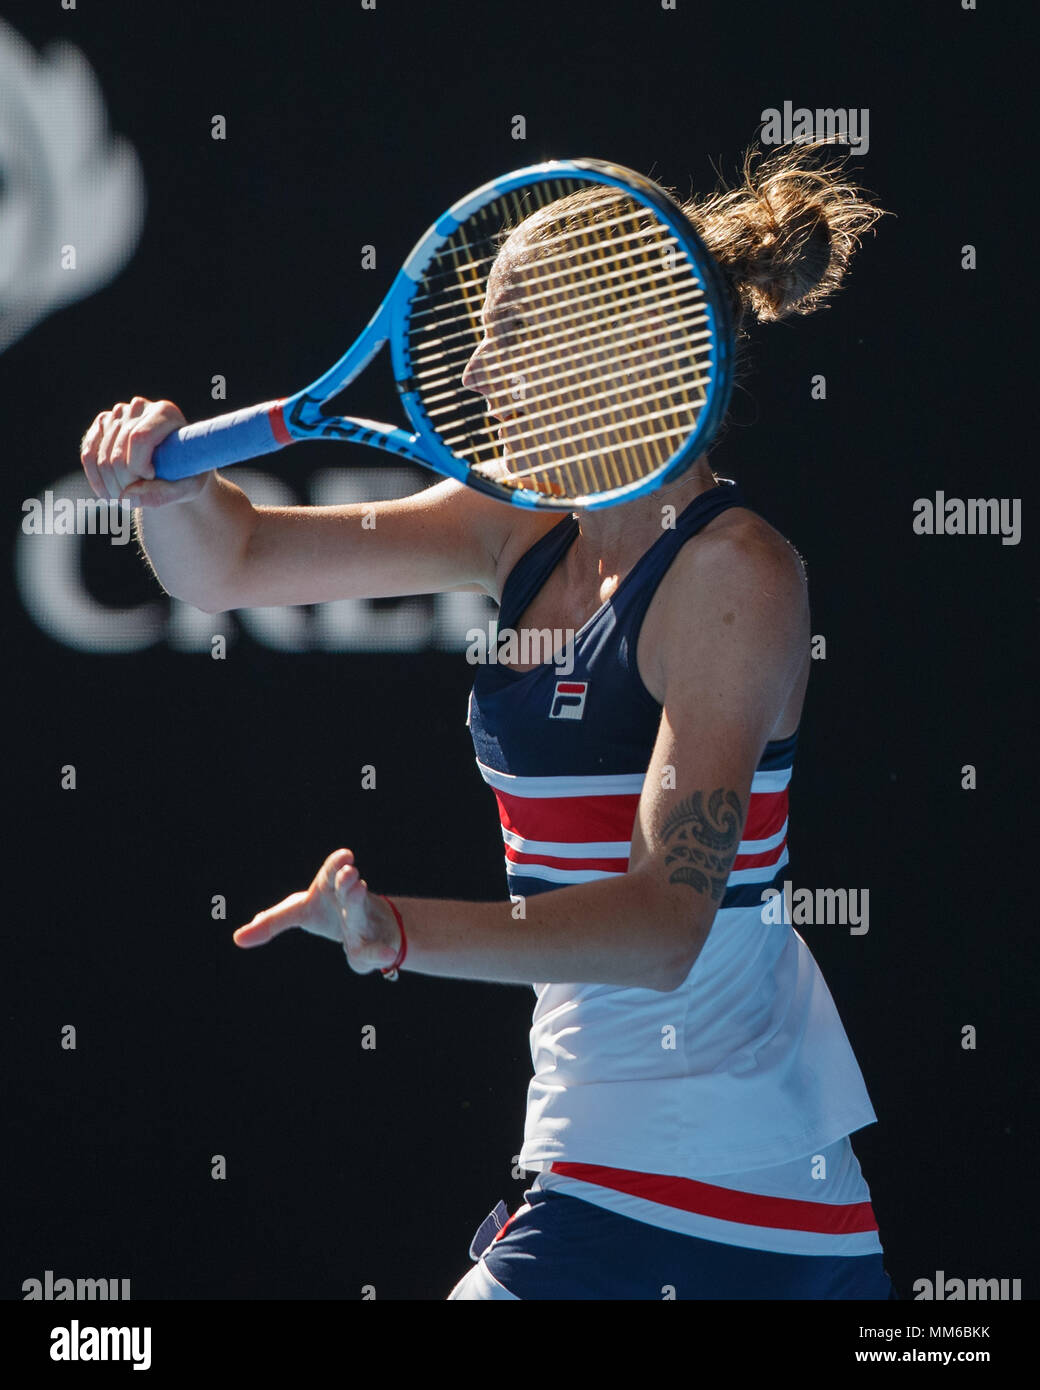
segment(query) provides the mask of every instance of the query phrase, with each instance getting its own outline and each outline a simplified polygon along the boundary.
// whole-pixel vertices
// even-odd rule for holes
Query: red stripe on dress
[[[494,1243],[503,1238],[516,1218],[519,1214],[519,1209],[510,1215],[494,1238]]]
[[[833,1234],[847,1234],[878,1230],[871,1204],[867,1202],[836,1205],[736,1191],[689,1179],[650,1174],[571,1162],[554,1162],[548,1167],[554,1173],[632,1195],[662,1205],[722,1220],[762,1227]]]
[[[551,798],[524,798],[495,789],[502,826],[524,839],[569,843],[630,841],[640,799],[639,794],[628,794]]]
[[[523,797],[494,788],[502,825],[526,839],[553,840],[562,843],[581,841],[630,839],[640,800],[639,794],[608,794],[568,797]],[[770,838],[779,832],[788,817],[788,791],[775,793],[753,793],[742,837],[745,841]]]
[[[587,870],[599,870],[620,873],[626,873],[629,862],[628,858],[580,858],[558,857],[537,853],[527,853],[519,851],[508,845],[505,849],[506,860],[510,863],[518,865],[541,865],[564,869]]]
[[[788,789],[778,793],[751,793],[747,820],[741,836],[745,841],[769,838],[779,832],[788,816]]]

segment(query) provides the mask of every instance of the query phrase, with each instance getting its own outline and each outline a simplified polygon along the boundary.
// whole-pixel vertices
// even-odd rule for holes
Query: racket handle
[[[233,412],[185,426],[166,438],[155,451],[152,458],[156,477],[168,481],[177,480],[241,462],[278,450],[294,440],[285,427],[281,408],[285,402],[278,400]]]

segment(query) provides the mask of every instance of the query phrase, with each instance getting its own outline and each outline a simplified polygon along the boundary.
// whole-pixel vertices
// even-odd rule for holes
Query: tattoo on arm
[[[685,883],[697,892],[709,894],[716,903],[721,902],[729,874],[739,846],[744,814],[740,799],[735,792],[720,787],[708,794],[705,806],[705,793],[698,791],[683,799],[667,816],[661,832],[665,847],[665,866],[669,871],[669,883]]]

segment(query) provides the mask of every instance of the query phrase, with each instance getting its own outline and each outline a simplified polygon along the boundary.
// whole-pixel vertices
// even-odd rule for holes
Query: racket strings
[[[631,198],[590,199],[578,228],[567,227],[553,236],[546,262],[540,259],[533,276],[525,266],[523,298],[539,299],[538,284],[548,284],[561,305],[551,313],[550,325],[564,337],[569,333],[568,306],[575,299],[583,305],[583,324],[591,317],[609,327],[601,342],[584,344],[594,361],[621,356],[623,365],[630,356],[621,347],[625,333],[631,326],[631,306],[621,286],[629,281],[632,262],[641,260],[647,224],[647,212]],[[597,490],[635,480],[641,473],[636,450],[653,441],[644,428],[636,433],[632,407],[635,387],[623,369],[592,430],[574,428],[587,418],[590,373],[582,380],[555,377],[562,399],[562,420],[547,423],[562,425],[562,447],[569,483],[576,468],[585,484]],[[516,467],[537,452],[525,446],[511,450],[511,467],[515,476],[531,470]],[[534,296],[527,293],[532,280],[536,288]],[[626,236],[618,231],[635,223]],[[541,471],[545,466],[538,462],[530,466]],[[653,231],[661,231],[660,224],[652,223]],[[601,368],[595,384],[604,378]]]
[[[434,257],[414,295],[409,320],[411,374],[428,418],[445,444],[476,471],[507,485],[570,498],[605,492],[663,469],[695,428],[714,378],[714,331],[706,295],[695,268],[671,228],[643,204],[612,186],[590,189],[587,182],[554,180],[517,190],[480,209],[457,229]],[[505,290],[485,325],[488,278],[504,239],[529,217],[542,234],[509,265]],[[462,377],[477,353],[480,392],[462,387]],[[568,198],[567,210],[557,217],[552,205]],[[578,207],[569,195],[581,191]]]
[[[598,342],[608,342],[608,332],[603,325],[603,315],[610,306],[611,312],[609,335],[621,342],[633,328],[660,334],[662,327],[672,327],[678,317],[685,341],[692,341],[692,330],[708,320],[704,311],[704,291],[697,285],[688,285],[675,295],[663,296],[658,285],[632,277],[627,279],[625,302],[606,306],[604,295],[591,295],[586,291],[577,296],[522,296],[511,305],[516,317],[533,316],[537,329],[524,326],[521,347],[510,347],[508,359],[521,368],[540,366],[551,357],[554,361],[569,360],[566,353],[560,356],[559,347],[563,341],[576,341],[578,352],[586,352]],[[438,344],[448,353],[453,344],[446,339]],[[492,361],[485,369],[490,376],[496,364]],[[644,291],[644,283],[652,286]]]
[[[618,320],[605,317],[610,307],[604,301],[611,264],[608,253],[613,245],[619,258],[624,237],[617,234],[625,219],[621,207],[608,201],[611,217],[605,226],[599,219],[605,208],[601,198],[588,207],[588,221],[554,234],[548,254],[540,248],[535,270],[525,267],[522,300],[545,299],[538,286],[548,284],[556,301],[549,313],[549,323],[565,339],[592,317],[610,323],[612,343],[578,341],[593,361],[604,355],[618,357],[609,350],[617,344]],[[591,375],[587,368],[583,377],[559,371],[558,363],[553,383],[561,400],[563,420],[550,419],[547,423],[562,434],[562,449],[568,486],[577,473],[585,490],[601,488],[605,471],[609,485],[630,481],[635,475],[618,402],[610,396],[598,412],[591,431],[580,427],[589,417],[588,383]],[[510,466],[514,476],[545,468],[538,450],[523,443],[511,450]],[[601,450],[604,429],[619,447],[609,458],[612,468],[602,469],[605,460],[595,457]],[[627,364],[622,360],[617,389],[624,395]],[[571,305],[576,300],[582,304],[578,325]],[[525,400],[524,421],[529,419]]]
[[[487,401],[460,388],[462,375],[484,336],[482,314],[488,276],[506,236],[536,211],[571,194],[583,185],[577,181],[553,180],[510,192],[481,208],[459,228],[433,260],[423,276],[421,291],[414,296],[409,325],[409,344],[413,369],[424,405],[429,403],[428,365],[437,362],[436,372],[450,388],[456,407],[448,413],[454,426],[452,443],[448,445],[475,468],[492,476],[503,473],[495,422],[487,413]],[[447,443],[443,426],[438,431]]]
[[[561,233],[554,243],[557,247],[553,259],[561,263],[570,255],[582,260],[586,259],[588,250],[587,229],[580,231],[573,230]],[[646,237],[645,210],[640,209],[641,219],[630,233],[613,237],[609,242],[601,243],[601,250],[639,243],[641,247]],[[431,292],[438,290],[441,284],[452,280],[455,272],[452,263],[436,270],[428,270],[424,277],[424,283]],[[480,256],[474,255],[471,263],[476,268],[490,267],[497,255],[497,247],[492,247]],[[659,230],[664,234],[662,240],[674,248],[677,255],[685,255],[672,233],[662,226]],[[566,243],[571,239],[576,243],[572,251],[565,250]],[[612,230],[616,230],[621,218],[611,224]]]
[[[591,394],[585,393],[580,405],[568,417],[568,438],[577,441],[603,435],[602,412],[616,405],[615,390],[608,388]],[[648,423],[675,415],[674,378],[668,374],[646,380],[640,398],[640,421]],[[445,439],[453,448],[465,438],[465,433],[451,434],[449,420],[448,427],[441,430]],[[432,408],[428,413],[434,421],[451,413],[448,407]],[[491,444],[474,446],[473,453],[489,450],[497,451],[497,440]],[[556,415],[556,408],[550,412],[536,412],[535,417],[541,422]],[[580,427],[592,421],[598,421],[597,428],[578,433]],[[680,432],[687,433],[694,420],[686,419],[682,423]],[[524,419],[530,424],[529,402],[525,401]],[[533,451],[513,449],[514,459]],[[663,384],[665,389],[656,391],[644,388]],[[667,409],[655,410],[653,406],[669,402]],[[706,372],[698,384],[706,383],[710,378]]]
[[[554,353],[554,389],[570,375],[577,379],[586,375],[586,342],[569,355],[559,355],[560,330],[599,316],[603,312],[600,300],[583,293],[572,297],[587,309],[591,302],[593,313],[562,315],[540,338],[525,333],[523,354],[510,354],[511,378],[540,363],[550,351]],[[449,403],[454,397],[455,385],[449,359],[420,374],[431,420],[452,413]],[[663,303],[659,295],[629,294],[626,309],[639,311],[649,298],[659,311],[704,298],[698,284]],[[555,391],[544,391],[534,395],[527,391],[524,396],[524,418],[530,425],[545,418],[546,413],[533,408],[551,398]],[[635,354],[626,351],[623,332],[619,337],[617,357],[623,363],[620,370],[602,374],[597,383],[610,387],[620,382],[627,372],[626,355],[634,360]],[[610,390],[589,393],[586,389],[582,405],[609,402]],[[655,273],[627,280],[629,288],[646,283],[657,283],[669,277]],[[591,418],[591,413],[583,409],[577,414],[571,412],[567,423],[573,427]],[[644,391],[641,397],[644,406],[665,398],[668,392],[648,392]],[[643,388],[671,379],[667,374],[654,373],[642,380]],[[685,360],[679,354],[658,357],[657,366],[677,364]],[[457,432],[444,436],[453,448],[463,441]],[[711,338],[708,329],[698,334],[687,333],[687,340]],[[542,303],[544,296],[523,296],[520,307],[527,301]],[[493,390],[495,386],[493,365],[486,368]],[[702,313],[689,324],[704,324],[708,318]],[[536,277],[541,281],[557,283],[559,276]],[[485,452],[492,446],[476,445],[476,453]],[[656,413],[647,411],[648,423],[656,418]],[[682,420],[682,429],[690,428],[690,419]],[[546,352],[531,351],[545,344]],[[499,384],[499,392],[507,385],[504,378]],[[695,380],[701,385],[706,378],[702,375]],[[606,279],[617,275],[612,270]]]
[[[541,334],[524,333],[522,346],[502,356],[502,364],[494,359],[485,365],[485,375],[492,384],[524,370],[540,368],[552,360],[555,375],[565,376],[570,364],[576,364],[575,369],[586,362],[588,349],[605,340],[602,330],[598,325],[599,311],[555,321]],[[453,345],[443,340],[434,340],[424,367],[415,375],[431,396],[442,385],[455,388]],[[701,338],[710,339],[710,330],[701,327],[709,322],[707,313],[690,314],[685,322],[682,342],[687,348]],[[626,334],[639,323],[633,315],[631,323],[620,326],[615,322],[613,336],[618,339],[620,352],[624,355]],[[578,337],[572,348],[560,351],[565,331],[568,340]],[[672,360],[685,360],[685,354],[674,354]],[[699,292],[688,299],[703,300]],[[669,304],[670,308],[679,304],[677,299]]]
[[[569,299],[582,298],[585,312],[598,319],[608,311],[603,301],[604,283],[596,281],[591,248],[619,238],[606,236],[594,217],[604,209],[602,198],[589,210],[590,220],[586,225],[555,233],[548,251],[539,246],[536,267],[523,266],[521,300],[539,299],[538,290],[530,294],[529,285],[547,281],[553,284],[560,303],[549,312],[549,327],[567,340],[566,310]],[[565,485],[571,491],[577,474],[583,491],[596,490],[601,483],[598,441],[604,429],[622,446],[612,458],[608,486],[631,480],[633,472],[624,433],[619,431],[618,402],[611,398],[599,414],[593,434],[597,443],[590,449],[582,447],[590,432],[569,428],[572,422],[587,412],[582,402],[584,383],[591,374],[587,368],[585,378],[576,381],[555,370],[549,377],[556,398],[545,425],[561,438],[556,451],[562,454]],[[546,470],[539,448],[523,440],[510,449],[509,467],[513,477],[529,475],[533,469]],[[583,344],[594,362],[602,342]],[[601,252],[598,258],[600,274],[609,261]],[[581,283],[580,276],[583,265],[590,272]],[[619,391],[624,394],[623,376]],[[525,401],[524,422],[528,421]]]
[[[568,458],[565,466],[556,461],[542,462],[523,469],[515,469],[512,465],[514,454],[510,451],[509,477],[524,480],[537,480],[542,475],[565,472],[566,465],[596,464],[603,465],[604,451],[600,446],[583,452],[576,452]],[[688,437],[689,429],[672,427],[652,433],[641,432],[639,443],[660,445],[670,441],[674,443]],[[501,481],[501,475],[489,467],[483,471]],[[559,494],[575,497],[587,495],[583,490]],[[647,417],[640,416],[644,432]],[[542,457],[542,450],[532,451],[538,457]],[[672,448],[667,451],[668,458],[676,451]],[[638,476],[643,478],[648,474],[644,469]],[[605,476],[601,471],[594,476]],[[600,491],[607,489],[601,486]]]
[[[543,391],[539,394],[524,393],[524,414],[529,423],[533,423],[539,412],[532,408],[554,398],[559,381],[567,375],[577,380],[587,381],[584,353],[574,354],[575,366],[568,372],[558,372],[554,378],[552,390]],[[434,383],[442,390],[431,390],[429,380],[424,385],[424,398],[429,416],[433,418],[447,414],[456,407],[454,383],[445,378]],[[622,364],[617,370],[602,373],[595,379],[594,386],[603,390],[586,389],[586,402],[597,400],[605,402],[612,397],[618,385],[630,376],[631,366]],[[652,370],[641,378],[643,388],[667,382],[674,382],[674,372],[670,370],[662,373]],[[673,354],[669,357],[657,356],[654,366],[670,368],[687,363],[686,355]],[[710,342],[710,331],[705,329],[703,335],[706,347]]]
[[[596,276],[597,267],[587,262],[583,265],[583,279],[587,282],[597,277],[602,283],[612,278],[625,282],[627,289],[650,287],[642,296],[648,301],[660,305],[664,301],[660,291],[662,285],[675,281],[672,271],[659,271],[634,277],[626,267],[617,265],[617,261],[603,262],[605,268]],[[583,304],[589,302],[590,297],[587,293],[570,296],[558,292],[564,283],[559,275],[539,277],[539,282],[556,286],[555,291],[529,294],[525,276],[524,294],[510,296],[510,316],[518,316],[517,310],[527,310],[548,304],[564,307],[570,304]],[[424,320],[436,319],[439,329],[451,328],[457,324],[465,326],[460,330],[466,337],[471,336],[473,326],[471,306],[464,306],[461,311],[449,316],[442,308],[432,306],[414,311],[413,326],[421,326]],[[704,294],[696,281],[692,287],[688,280],[677,288],[680,292],[673,296],[670,302],[678,304],[694,293]],[[441,342],[449,342],[454,335],[441,331]]]
[[[609,437],[619,439],[621,447],[615,451],[606,450],[601,461],[587,463],[594,473],[594,481],[601,486],[604,480],[616,486],[637,479],[642,473],[638,450],[657,441],[646,432],[645,421],[635,424],[632,407],[634,387],[627,377],[628,385],[619,389],[618,396],[607,410],[607,426]],[[608,354],[619,333],[634,325],[630,323],[630,308],[620,278],[612,275],[609,269],[612,250],[619,242],[613,223],[603,224],[597,222],[591,230],[590,240],[596,259],[586,258],[579,268],[571,267],[571,275],[591,277],[597,306],[610,326],[611,335]],[[633,245],[626,244],[624,250],[613,251],[621,271],[628,271],[632,261],[641,259],[642,238]],[[568,436],[568,445],[580,450],[587,436],[580,434],[576,437]],[[645,214],[637,222],[639,232],[645,233]],[[664,462],[655,447],[656,463]],[[584,462],[579,453],[578,460]]]

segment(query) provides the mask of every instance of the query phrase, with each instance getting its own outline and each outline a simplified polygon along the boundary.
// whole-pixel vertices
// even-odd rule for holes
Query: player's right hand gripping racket
[[[157,478],[172,480],[241,462],[305,439],[340,439],[385,449],[510,503],[531,508],[604,507],[651,492],[683,471],[707,445],[725,415],[732,378],[731,306],[721,273],[688,220],[664,191],[641,175],[611,163],[580,159],[544,163],[511,173],[483,186],[451,207],[416,244],[364,332],[333,367],[298,394],[186,426],[165,440],[153,455]],[[331,413],[327,403],[363,370],[387,341],[398,391],[414,431]]]

